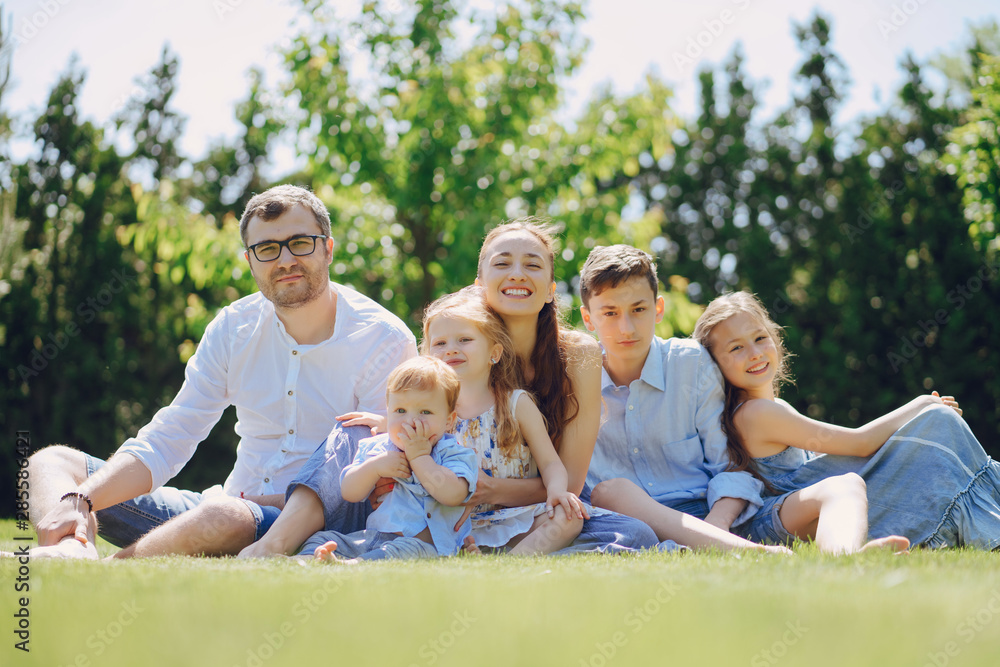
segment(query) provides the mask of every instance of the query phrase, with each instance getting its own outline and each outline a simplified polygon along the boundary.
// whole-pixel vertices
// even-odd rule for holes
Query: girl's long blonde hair
[[[773,381],[774,394],[778,397],[781,385],[791,380],[788,364],[789,354],[784,346],[783,328],[773,321],[764,306],[754,294],[740,291],[721,295],[710,302],[696,323],[693,338],[703,345],[715,359],[715,354],[710,341],[710,336],[715,327],[736,314],[747,314],[759,323],[773,340],[778,353],[778,364]],[[727,438],[727,447],[730,459],[729,471],[748,471],[763,482],[770,492],[774,488],[760,475],[739,431],[736,426],[734,418],[736,410],[740,405],[741,391],[724,378],[725,404],[722,416],[722,428]]]
[[[494,399],[494,417],[496,424],[496,445],[507,456],[523,441],[510,400],[511,393],[522,385],[519,366],[507,329],[502,320],[485,301],[483,288],[477,286],[470,286],[451,294],[446,295],[434,301],[426,308],[423,318],[423,339],[421,343],[421,354],[430,355],[429,327],[434,318],[443,316],[472,322],[492,346],[499,343],[503,349],[498,360],[490,367],[488,384]]]

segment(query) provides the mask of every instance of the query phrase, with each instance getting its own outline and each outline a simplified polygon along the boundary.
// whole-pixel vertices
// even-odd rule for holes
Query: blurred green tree
[[[3,384],[0,425],[9,431],[29,430],[35,447],[63,442],[100,456],[106,456],[150,419],[154,411],[169,401],[183,380],[183,366],[217,308],[254,290],[254,282],[245,267],[235,221],[220,229],[176,200],[173,171],[183,160],[174,152],[178,135],[166,130],[152,131],[163,117],[175,117],[161,88],[172,90],[177,67],[163,67],[171,59],[166,52],[137,98],[147,103],[130,105],[128,115],[116,122],[116,132],[159,137],[120,156],[102,129],[80,118],[77,101],[86,77],[74,61],[53,88],[46,107],[33,125],[39,155],[13,167],[14,194],[5,198],[0,243],[0,367],[7,381]],[[231,413],[197,454],[198,463],[183,471],[179,482],[199,489],[220,481],[236,455]],[[147,192],[128,178],[129,173],[155,177],[154,189]],[[0,471],[4,484],[13,478],[13,461],[5,456]]]
[[[360,18],[346,27],[318,3],[304,2],[316,22],[293,40],[285,55],[292,79],[287,93],[300,102],[299,141],[317,192],[328,202],[341,230],[334,267],[337,279],[361,285],[416,324],[423,306],[441,293],[470,283],[475,276],[478,245],[486,230],[506,218],[529,214],[548,215],[586,160],[552,117],[561,100],[560,84],[580,62],[584,44],[576,29],[582,14],[577,4],[547,0],[502,4],[493,15],[474,16],[471,24],[460,21],[458,6],[446,0],[422,0],[401,11],[388,11],[383,3],[367,3]],[[590,219],[591,227],[572,230],[569,238],[599,237],[609,228],[603,219]],[[363,79],[355,72],[360,62],[368,62]]]
[[[989,268],[996,227],[975,225],[976,212],[990,209],[976,202],[996,196],[994,145],[966,132],[954,135],[959,144],[946,148],[963,111],[953,98],[936,99],[924,81],[920,66],[908,57],[902,63],[909,79],[900,92],[899,104],[874,118],[862,119],[856,137],[836,128],[835,118],[848,76],[830,46],[830,24],[820,14],[795,29],[804,60],[795,78],[795,103],[771,122],[750,121],[756,105],[752,89],[742,74],[739,50],[724,64],[728,94],[718,97],[714,71],[700,73],[702,96],[699,119],[673,132],[674,152],[632,175],[622,171],[618,177],[630,180],[649,212],[662,217],[661,235],[649,241],[666,271],[684,277],[691,300],[703,303],[729,289],[750,289],[760,296],[786,331],[799,387],[790,398],[811,415],[846,424],[860,424],[884,413],[918,393],[936,389],[962,397],[969,423],[989,447],[999,432],[1000,387],[996,384],[998,319],[995,312],[1000,282],[976,277]],[[969,127],[990,136],[990,95],[977,91],[980,110]],[[966,206],[955,178],[959,161],[964,171]],[[947,166],[946,151],[963,156]]]
[[[669,304],[661,335],[690,333],[701,304],[725,290],[747,288],[759,294],[786,330],[799,386],[787,396],[808,414],[845,424],[862,423],[931,388],[959,396],[973,429],[996,456],[1000,427],[1000,281],[996,281],[1000,99],[995,28],[974,28],[970,48],[939,61],[951,80],[948,94],[932,94],[924,66],[905,57],[906,82],[891,108],[846,127],[836,120],[848,75],[831,47],[831,25],[821,14],[794,28],[803,55],[792,104],[774,119],[762,119],[739,49],[720,68],[700,71],[701,110],[689,123],[672,114],[670,88],[654,74],[631,96],[599,89],[573,123],[559,121],[563,85],[585,53],[578,4],[564,0],[514,0],[485,11],[444,0],[366,2],[355,22],[339,22],[325,3],[303,0],[301,31],[284,51],[289,83],[276,94],[252,71],[246,97],[235,109],[241,130],[234,140],[214,143],[207,156],[194,162],[177,152],[185,121],[172,106],[179,62],[167,47],[119,116],[103,127],[80,117],[77,105],[85,74],[73,61],[29,131],[37,151],[21,164],[10,161],[5,141],[14,125],[1,106],[10,63],[0,16],[0,354],[0,423],[6,430],[29,429],[36,446],[62,441],[105,456],[175,394],[183,378],[183,366],[216,310],[255,289],[242,255],[235,221],[250,195],[271,185],[262,172],[279,133],[292,132],[304,170],[278,180],[312,186],[329,205],[337,238],[333,278],[359,288],[416,325],[427,301],[473,281],[479,245],[487,229],[504,219],[524,215],[549,216],[564,227],[556,267],[563,303],[573,303],[578,269],[594,245],[627,241],[657,254]],[[227,414],[176,482],[197,489],[222,480],[234,457],[233,414]],[[0,496],[6,493],[14,462],[0,456]]]
[[[273,93],[265,87],[262,70],[255,68],[249,72],[249,90],[246,98],[236,105],[235,116],[241,129],[236,141],[219,141],[210,146],[207,157],[192,163],[192,176],[179,184],[181,200],[195,200],[198,208],[221,228],[229,218],[238,221],[246,204],[253,195],[266,189],[269,185],[261,173],[268,163],[268,155],[275,139],[283,129],[286,121],[280,112],[280,105],[275,102]]]

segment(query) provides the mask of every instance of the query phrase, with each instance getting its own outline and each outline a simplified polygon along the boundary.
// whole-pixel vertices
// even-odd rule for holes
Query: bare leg
[[[894,535],[865,543],[868,530],[868,509],[865,481],[853,472],[843,475],[829,478],[789,495],[779,512],[779,516],[787,531],[802,539],[814,539],[821,551],[834,554],[849,554],[872,548],[888,548],[898,552],[909,548],[908,538]]]
[[[777,553],[788,553],[788,548],[757,544],[714,526],[694,517],[664,506],[653,499],[642,489],[627,479],[613,479],[601,483],[593,490],[591,498],[594,505],[639,519],[651,527],[660,541],[671,540],[697,550],[720,549],[724,551],[745,549],[750,550],[760,550]]]
[[[193,509],[183,513],[146,534],[135,543],[115,554],[115,558],[148,557],[171,555],[195,555],[218,556],[235,555],[252,542],[256,532],[256,524],[253,514],[243,501],[233,498],[207,500]]]
[[[866,486],[863,480],[856,474],[850,473],[826,479],[792,494],[786,499],[778,514],[786,530],[800,539],[814,539],[821,551],[834,554],[854,553],[860,549],[864,543],[868,530]]]
[[[244,548],[238,553],[238,558],[259,558],[283,555],[290,555],[296,550],[313,534],[324,529],[325,521],[323,506],[317,494],[311,489],[303,485],[297,485],[273,525],[260,540]]]
[[[583,520],[576,517],[568,518],[562,506],[556,506],[553,518],[545,514],[535,518],[532,528],[527,534],[511,541],[514,545],[509,554],[514,555],[544,555],[558,550],[570,545],[579,534],[583,525]]]
[[[62,495],[77,488],[87,477],[86,459],[82,452],[63,445],[55,445],[40,450],[29,458],[29,473],[31,481],[31,493],[29,511],[29,518],[35,524],[56,507]],[[56,543],[46,543],[39,537],[39,546],[31,550],[31,558],[82,558],[95,559],[99,557],[95,546],[96,534],[96,516],[90,512],[87,529],[86,544],[72,535],[64,537]]]
[[[87,477],[86,457],[84,453],[63,445],[54,445],[40,450],[29,458],[29,471],[31,483],[29,518],[35,524],[55,508],[63,494],[75,490]]]

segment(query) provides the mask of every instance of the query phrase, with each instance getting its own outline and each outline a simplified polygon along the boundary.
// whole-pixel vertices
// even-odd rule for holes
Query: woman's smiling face
[[[486,302],[502,316],[538,314],[547,302],[551,302],[555,295],[554,270],[549,258],[549,252],[539,238],[524,230],[513,230],[496,237],[484,251],[477,282],[485,287]]]

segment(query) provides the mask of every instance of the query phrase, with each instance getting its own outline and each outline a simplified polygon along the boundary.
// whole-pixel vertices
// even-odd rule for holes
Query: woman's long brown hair
[[[534,371],[531,381],[526,383],[526,389],[533,395],[548,426],[550,438],[558,452],[561,440],[566,425],[579,414],[579,403],[573,392],[572,385],[568,372],[567,351],[570,346],[572,332],[565,327],[559,316],[557,305],[554,300],[544,305],[538,316],[536,328],[536,342],[529,359],[518,358],[522,378],[527,376],[526,370],[529,366]],[[546,250],[550,269],[550,280],[554,281],[554,227],[534,218],[522,218],[502,224],[491,230],[484,240],[479,257],[480,275],[487,249],[491,243],[504,234],[524,230],[539,240]]]
[[[766,309],[756,296],[747,292],[734,292],[722,295],[711,301],[696,323],[693,338],[703,345],[715,359],[715,353],[711,345],[710,336],[715,327],[731,317],[742,313],[750,316],[759,322],[773,340],[778,353],[778,366],[773,381],[774,394],[778,396],[781,385],[791,380],[787,362],[790,355],[785,349],[783,341],[783,329],[772,320]],[[729,471],[747,471],[763,482],[769,492],[774,492],[774,488],[761,476],[753,459],[747,449],[742,435],[735,424],[735,413],[741,402],[741,390],[724,378],[725,405],[721,419],[723,431],[727,438],[727,446],[730,462]]]

